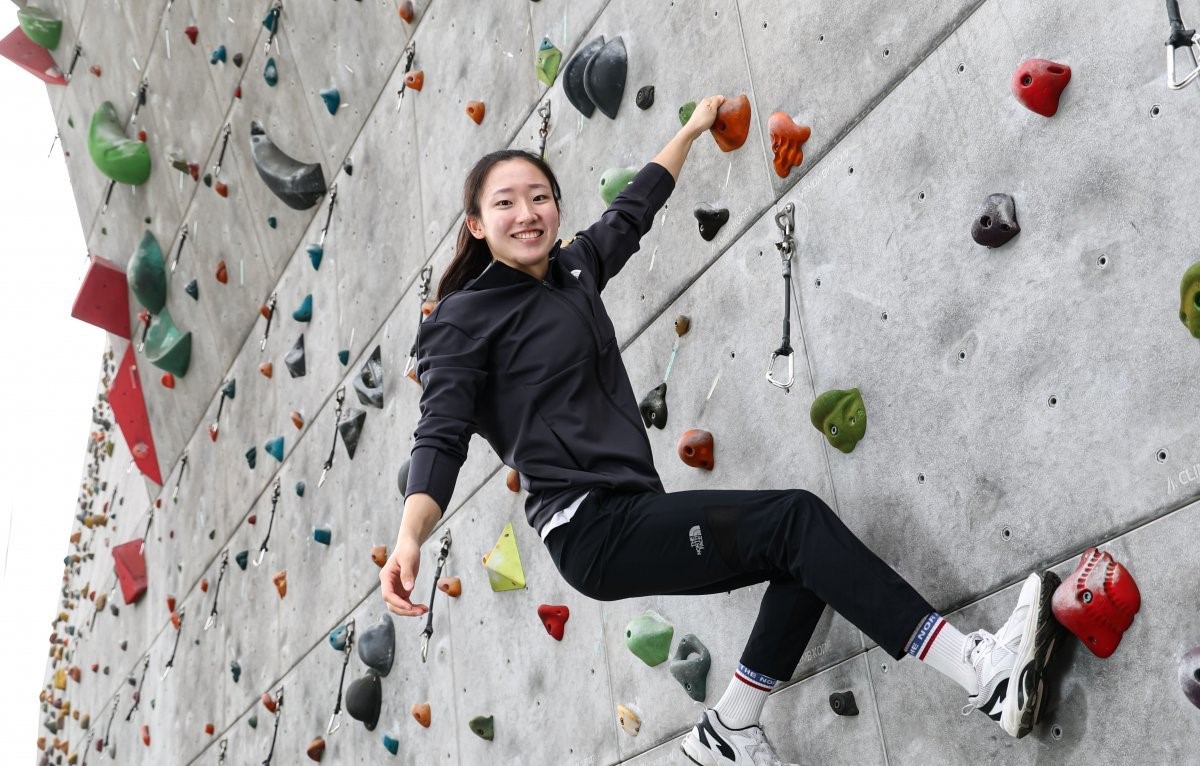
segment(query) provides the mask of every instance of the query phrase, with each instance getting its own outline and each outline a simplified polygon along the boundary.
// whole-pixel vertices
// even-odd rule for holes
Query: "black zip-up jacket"
[[[506,465],[516,469],[528,494],[526,517],[538,534],[551,517],[587,489],[599,487],[623,491],[664,491],[653,461],[650,444],[600,291],[623,268],[674,188],[674,179],[664,167],[652,162],[643,167],[597,221],[566,246],[557,241],[549,255],[549,268],[543,281],[495,260],[476,278],[442,299],[419,328],[416,370],[423,389],[406,493],[428,493],[444,512],[450,501],[473,431],[484,437]]]

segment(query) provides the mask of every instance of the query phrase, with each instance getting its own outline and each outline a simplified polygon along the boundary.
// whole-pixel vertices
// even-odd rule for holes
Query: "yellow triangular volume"
[[[505,527],[494,548],[484,557],[483,561],[492,590],[496,592],[526,588],[526,583],[511,521]]]

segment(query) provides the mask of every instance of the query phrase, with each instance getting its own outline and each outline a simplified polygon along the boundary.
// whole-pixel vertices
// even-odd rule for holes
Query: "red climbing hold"
[[[94,76],[99,77],[103,74],[100,65],[96,64],[89,68],[89,72],[93,74]]]
[[[406,74],[404,79],[406,87],[418,91],[422,91],[424,79],[423,70],[414,70]]]
[[[266,319],[272,319],[273,309],[266,304],[260,304],[259,310],[261,315]]]
[[[172,389],[175,387],[175,379],[173,374],[169,372],[164,372],[160,379],[161,383],[165,388]]]
[[[210,723],[206,723],[204,727],[204,731],[206,735],[211,736],[215,733],[215,728],[214,724]]]
[[[401,0],[398,7],[398,12],[403,21],[410,24],[413,23],[414,17],[414,6],[412,0]]]
[[[506,478],[506,487],[512,492],[516,493],[520,491],[520,478],[519,473],[514,469],[510,469]]]
[[[147,134],[145,130],[139,130],[137,136],[138,140],[144,144],[147,140]]]
[[[219,261],[216,273],[216,277],[217,281],[223,284],[227,284],[228,278],[227,266],[223,259]]]
[[[240,99],[242,98],[242,90],[239,84],[235,89],[235,98]]]
[[[181,617],[178,612],[171,611],[170,620],[173,628],[177,631],[180,630],[181,624]]]
[[[468,101],[466,108],[466,113],[477,125],[481,124],[484,118],[485,110],[485,106],[483,102],[479,101]]]
[[[428,317],[436,307],[438,301],[432,300],[427,300],[422,303],[421,310],[423,316]]]
[[[1124,566],[1114,561],[1111,555],[1096,548],[1088,548],[1084,553],[1075,571],[1062,582],[1053,595],[1052,607],[1055,618],[1075,635],[1098,657],[1107,658],[1115,651],[1124,633],[1131,625],[1140,607],[1140,592],[1132,576]]]
[[[138,538],[114,547],[112,551],[116,571],[124,600],[127,605],[135,603],[143,596],[147,588],[146,566],[142,550],[144,539]]]
[[[720,149],[725,152],[730,152],[742,146],[747,138],[750,124],[751,108],[748,97],[743,94],[734,98],[726,99],[718,109],[715,121],[710,130]]]
[[[194,162],[188,162],[187,166],[189,174],[192,178],[194,182],[199,180],[199,173],[200,167],[198,163]]]
[[[1071,71],[1069,66],[1044,59],[1031,59],[1021,64],[1015,72],[1011,81],[1011,88],[1016,98],[1030,110],[1046,117],[1054,116],[1057,111],[1061,94],[1071,79]]]
[[[277,709],[277,701],[273,698],[269,692],[263,692],[260,698],[264,706],[270,713],[274,714]]]
[[[251,514],[247,519],[247,523],[251,525],[256,525],[257,518],[256,514]]]
[[[715,463],[713,435],[709,432],[698,429],[692,429],[685,432],[678,442],[677,449],[680,458],[687,465],[711,471],[714,467]]]
[[[214,442],[217,441],[219,430],[219,426],[217,423],[213,423],[208,426],[208,431],[210,438],[210,440]]]
[[[120,337],[130,339],[127,278],[123,270],[110,261],[98,255],[91,255],[86,273],[71,310],[71,316],[106,330]]]
[[[205,578],[200,581],[200,589],[203,593],[207,593],[209,586],[208,580]]]
[[[31,40],[18,25],[5,37],[0,42],[0,55],[8,59],[48,84],[67,85],[66,80],[47,49]]]
[[[768,125],[771,141],[771,147],[774,154],[774,169],[779,177],[785,178],[793,167],[799,166],[803,160],[803,145],[811,136],[811,127],[799,125],[785,112],[775,112],[769,118]]]
[[[136,367],[134,347],[131,343],[126,352],[109,393],[109,402],[121,431],[124,435],[134,455],[138,467],[146,477],[158,484],[163,483],[153,445],[153,439]]]
[[[168,611],[172,613],[175,611],[176,603],[176,599],[172,596],[168,595],[166,598],[166,604]]]
[[[542,604],[537,608],[537,613],[548,633],[559,642],[563,639],[565,624],[569,617],[569,608],[564,605],[550,605]]]
[[[197,44],[198,34],[198,27],[195,25],[190,25],[184,29],[184,33],[193,45]]]
[[[150,733],[148,724],[142,724],[140,733],[142,741],[145,746],[150,746]]]

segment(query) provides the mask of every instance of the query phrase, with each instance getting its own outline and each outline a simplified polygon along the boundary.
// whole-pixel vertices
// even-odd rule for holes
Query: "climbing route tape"
[[[781,211],[776,214],[775,222],[783,237],[776,245],[782,259],[782,272],[784,281],[785,295],[782,337],[781,345],[771,355],[766,378],[771,384],[788,391],[794,381],[794,355],[790,340],[791,300],[791,264],[795,246],[793,237],[794,227],[794,203],[787,203]],[[785,380],[778,379],[775,375],[776,359],[781,356],[787,357],[787,376]]]
[[[1166,0],[1168,14],[1171,30],[1170,36],[1166,44],[1167,48],[1168,87],[1174,90],[1182,89],[1200,77],[1200,57],[1196,54],[1200,46],[1200,36],[1195,29],[1184,29],[1177,0]],[[1192,70],[1179,80],[1176,76],[1176,55],[1179,48],[1184,48],[1192,59]]]
[[[256,567],[260,565],[268,549],[268,543],[272,530],[278,502],[281,492],[281,480],[277,477],[272,490],[271,508],[267,530],[263,540],[260,546],[258,554],[253,563]]]
[[[330,452],[323,465],[322,472],[319,478],[318,487],[322,487],[333,464],[338,434],[338,424],[341,420],[345,395],[345,385],[338,387],[336,395],[336,404],[334,429]]]
[[[164,680],[172,669],[179,645],[180,640],[182,633],[182,623],[185,616],[185,609],[181,607],[175,614],[177,615],[176,634],[172,652],[165,665],[164,670],[159,679]]]
[[[422,640],[421,651],[422,661],[426,662],[429,641],[433,633],[433,609],[437,591],[437,583],[440,577],[452,543],[452,537],[448,527],[444,532],[441,539],[441,546],[434,576],[429,605],[430,609],[427,615],[426,625],[422,633]]]
[[[343,648],[343,664],[340,677],[335,707],[330,717],[327,727],[326,734],[332,734],[340,728],[340,716],[342,709],[344,683],[347,669],[353,646],[355,629],[355,621],[352,617],[345,625],[345,644]]]
[[[205,631],[209,630],[215,625],[218,614],[218,601],[221,584],[227,570],[229,557],[229,552],[227,547],[222,553],[222,557],[217,580],[214,588],[213,601],[212,606],[204,627]]]

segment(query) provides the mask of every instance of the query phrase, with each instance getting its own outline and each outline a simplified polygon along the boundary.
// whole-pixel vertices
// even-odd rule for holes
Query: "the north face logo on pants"
[[[691,528],[689,532],[690,544],[696,551],[697,555],[701,555],[704,549],[704,544],[700,528],[697,524]]]

